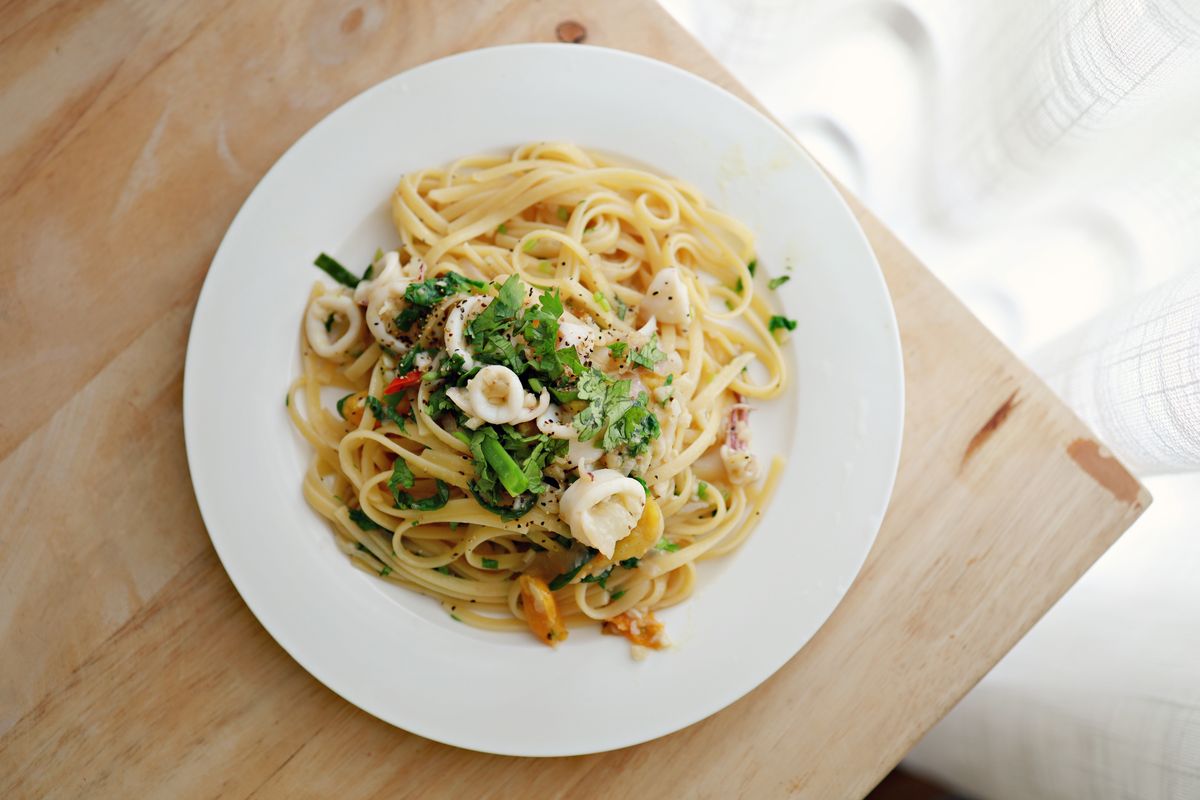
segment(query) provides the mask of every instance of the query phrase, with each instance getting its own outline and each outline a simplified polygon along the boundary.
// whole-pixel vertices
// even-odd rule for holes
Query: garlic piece
[[[603,469],[593,472],[586,472],[563,493],[559,503],[562,519],[568,524],[575,539],[598,550],[607,558],[611,558],[617,542],[630,534],[638,523],[646,503],[645,491],[640,483],[612,469]]]
[[[757,459],[751,452],[735,450],[726,445],[721,445],[720,453],[729,481],[735,485],[744,485],[756,481],[760,475]]]
[[[362,317],[359,309],[350,296],[343,294],[326,294],[313,299],[308,308],[305,324],[305,331],[309,344],[317,354],[325,358],[336,358],[346,355],[359,339],[362,326]],[[331,330],[326,330],[326,323],[331,315],[344,317],[347,323],[346,330],[335,340],[331,340]]]
[[[660,322],[671,324],[683,324],[687,322],[690,310],[690,303],[687,287],[677,268],[666,268],[655,274],[647,291],[646,295],[639,308],[639,312],[647,316],[653,315]]]

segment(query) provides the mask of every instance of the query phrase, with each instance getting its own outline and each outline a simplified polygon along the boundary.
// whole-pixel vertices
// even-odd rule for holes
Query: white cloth
[[[1014,0],[996,3],[931,0],[847,3],[836,0],[661,0],[835,175],[861,197],[1009,345],[1024,355],[1200,263],[1200,0]],[[975,797],[1020,800],[1200,800],[1200,476],[1178,475],[1147,481],[1156,502],[1138,523],[913,752],[907,763]],[[1041,352],[1038,363],[1057,390],[1126,458],[1153,472],[1196,468],[1196,391],[1200,384],[1200,326],[1192,277],[1109,313]]]
[[[1200,270],[1194,270],[1140,297],[1115,308],[1035,354],[1030,362],[1052,387],[1130,467],[1143,473],[1200,471]]]

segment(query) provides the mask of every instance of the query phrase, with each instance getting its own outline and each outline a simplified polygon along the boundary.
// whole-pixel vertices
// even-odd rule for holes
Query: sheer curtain
[[[1200,798],[1200,580],[1200,387],[1200,0],[1013,0],[999,3],[923,0],[903,2],[824,0],[661,0],[815,155],[888,223],[993,331],[1034,366],[1116,452],[1145,476],[1177,471],[1184,475],[1146,478],[1158,502],[986,680],[912,753],[909,765],[934,774],[972,796],[1006,798]]]

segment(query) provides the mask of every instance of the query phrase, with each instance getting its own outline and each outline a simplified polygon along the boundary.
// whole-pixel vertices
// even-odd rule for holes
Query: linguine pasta
[[[316,262],[342,285],[315,284],[305,312],[301,345],[303,369],[287,395],[290,418],[315,450],[302,487],[311,506],[330,521],[340,547],[362,569],[439,601],[456,620],[491,630],[527,630],[552,646],[567,638],[568,627],[592,623],[633,641],[636,654],[668,643],[653,612],[685,600],[694,591],[696,562],[730,553],[750,535],[782,469],[778,459],[764,471],[749,449],[749,400],[768,400],[782,393],[788,376],[776,337],[795,323],[773,314],[755,285],[752,236],[744,225],[712,208],[694,188],[565,144],[524,145],[506,156],[479,155],[403,176],[390,201],[400,247],[378,255],[361,279],[324,254]]]

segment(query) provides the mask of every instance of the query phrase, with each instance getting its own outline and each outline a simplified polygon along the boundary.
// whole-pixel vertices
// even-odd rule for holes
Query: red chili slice
[[[384,390],[384,395],[389,395],[394,394],[416,385],[421,381],[422,374],[418,369],[414,369],[404,375],[396,377]]]

